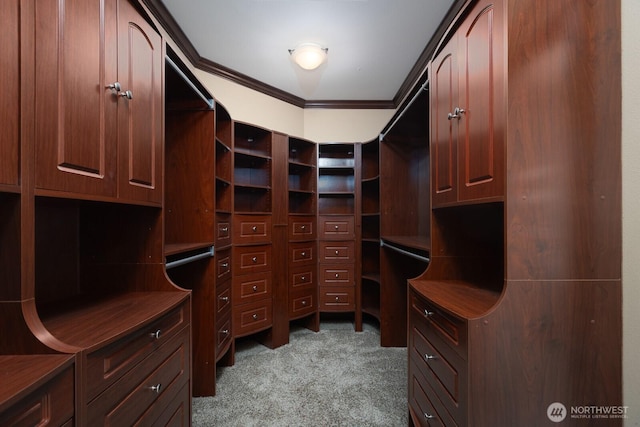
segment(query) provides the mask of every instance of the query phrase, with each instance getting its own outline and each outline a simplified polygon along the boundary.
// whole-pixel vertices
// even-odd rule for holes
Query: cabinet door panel
[[[131,91],[131,99],[125,96],[119,100],[118,119],[119,182],[118,195],[122,198],[161,203],[161,193],[162,145],[163,141],[162,120],[162,40],[150,25],[146,23],[130,3],[125,0],[121,0],[119,4],[118,73],[123,92]]]
[[[431,119],[432,123],[431,132],[432,168],[431,172],[432,182],[432,198],[434,206],[444,203],[456,201],[457,197],[457,190],[456,186],[457,176],[457,120],[449,118],[449,114],[453,112],[458,98],[458,77],[456,49],[456,41],[455,36],[434,60],[432,66],[432,75],[433,87],[431,95]]]
[[[502,167],[503,162],[501,121],[504,113],[500,107],[502,100],[501,72],[499,58],[502,47],[496,43],[500,38],[494,28],[498,25],[494,6],[481,1],[473,12],[474,19],[468,19],[460,32],[460,52],[464,59],[460,75],[460,106],[464,111],[459,120],[460,132],[458,145],[459,155],[459,200],[465,200],[502,195]]]
[[[115,2],[70,0],[57,1],[45,0],[36,2],[35,35],[36,74],[35,81],[36,114],[35,118],[36,158],[36,186],[40,188],[108,196],[115,196],[116,153],[115,148],[117,109],[118,100],[115,91],[106,87],[117,81],[117,58],[115,8]]]
[[[3,89],[3,95],[0,99],[0,123],[2,123],[2,131],[0,135],[0,184],[18,185],[19,163],[18,149],[19,143],[19,125],[20,101],[19,92],[20,88],[19,21],[19,0],[3,0],[0,4],[0,38],[3,42],[3,54],[0,58],[0,81],[6,83]]]

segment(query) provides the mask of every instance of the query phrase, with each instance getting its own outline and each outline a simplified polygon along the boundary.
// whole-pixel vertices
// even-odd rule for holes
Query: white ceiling
[[[200,57],[303,100],[360,101],[389,101],[395,97],[454,1],[448,0],[162,0],[163,4],[184,33]],[[292,62],[288,50],[303,42],[316,42],[329,49],[327,61],[318,69],[311,71],[302,70]]]

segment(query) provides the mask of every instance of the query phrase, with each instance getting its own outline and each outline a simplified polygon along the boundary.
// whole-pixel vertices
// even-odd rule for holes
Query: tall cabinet
[[[432,188],[431,263],[421,276],[409,281],[409,408],[413,425],[545,425],[561,413],[553,402],[563,403],[566,418],[569,407],[621,403],[621,324],[620,31],[620,5],[604,1],[551,4],[534,1],[470,1],[447,33],[430,66]],[[607,419],[607,425],[622,425],[621,419]]]
[[[13,108],[19,131],[3,134],[0,194],[0,265],[3,277],[0,286],[0,316],[7,331],[0,338],[3,384],[21,384],[25,386],[2,391],[1,425],[29,414],[43,421],[81,425],[189,422],[191,391],[191,294],[168,280],[165,274],[163,239],[163,68],[164,47],[161,37],[135,5],[125,0],[67,2],[22,0],[2,3],[2,20],[12,20],[2,31],[18,42],[7,51],[17,63],[8,67],[3,58],[1,75],[14,78],[8,86],[20,88],[13,106],[2,105],[3,130],[7,112]],[[5,176],[4,160],[19,161],[20,168],[7,167]],[[19,63],[20,76],[11,74]]]

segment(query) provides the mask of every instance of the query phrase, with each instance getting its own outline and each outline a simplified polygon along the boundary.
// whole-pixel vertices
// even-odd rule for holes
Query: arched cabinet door
[[[118,77],[122,86],[118,109],[118,198],[129,199],[160,204],[162,199],[162,181],[161,177],[163,137],[162,116],[163,103],[162,74],[163,67],[162,40],[160,36],[139,14],[127,0],[119,0],[118,15]]]

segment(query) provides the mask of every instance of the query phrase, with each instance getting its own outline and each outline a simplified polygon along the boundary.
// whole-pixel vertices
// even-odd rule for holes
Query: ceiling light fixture
[[[306,70],[313,70],[320,66],[326,59],[328,51],[328,48],[324,48],[318,44],[312,43],[304,43],[299,45],[294,49],[290,49],[288,50],[294,62],[302,68]]]

